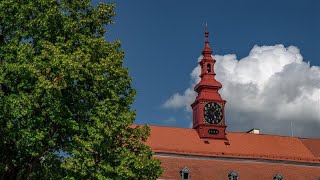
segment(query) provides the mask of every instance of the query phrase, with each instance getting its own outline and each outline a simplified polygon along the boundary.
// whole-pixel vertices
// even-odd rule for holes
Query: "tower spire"
[[[205,43],[209,43],[209,39],[207,38],[209,37],[208,26],[206,22],[205,24]]]
[[[226,130],[225,120],[224,109],[226,101],[222,99],[218,91],[223,86],[215,78],[214,66],[216,61],[211,55],[213,51],[212,50],[209,45],[209,33],[207,29],[207,23],[205,29],[205,44],[204,48],[202,52],[203,56],[199,64],[201,71],[200,75],[201,79],[199,83],[193,88],[198,94],[195,100],[191,105],[193,112],[193,128],[196,129],[201,139],[202,138],[209,138],[226,139],[225,128]]]
[[[205,25],[205,46],[202,52],[203,55],[206,56],[211,56],[211,55],[213,52],[209,45],[209,35],[207,23]]]

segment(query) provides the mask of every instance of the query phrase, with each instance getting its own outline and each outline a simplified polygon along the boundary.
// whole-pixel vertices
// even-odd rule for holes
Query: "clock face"
[[[205,122],[209,123],[210,124],[218,124],[222,121],[223,117],[223,113],[221,106],[217,103],[211,102],[209,102],[205,104],[204,109],[204,118]]]

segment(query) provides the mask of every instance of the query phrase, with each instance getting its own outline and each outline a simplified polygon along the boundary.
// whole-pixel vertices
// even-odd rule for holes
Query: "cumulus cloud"
[[[168,123],[175,123],[176,121],[177,120],[173,117],[170,117],[163,122]]]
[[[320,67],[316,66],[312,66],[307,62],[303,61],[303,58],[298,48],[294,46],[285,47],[282,44],[273,46],[254,46],[247,57],[238,60],[235,54],[222,55],[215,55],[214,57],[217,61],[215,67],[216,79],[222,83],[223,87],[219,92],[227,102],[226,107],[228,131],[245,131],[251,128],[260,128],[263,133],[267,133],[285,135],[289,135],[293,132],[294,136],[313,137],[320,137]],[[200,81],[200,69],[197,65],[190,74],[192,82],[190,86],[182,93],[175,93],[162,105],[167,108],[183,108],[190,113],[191,111],[190,105],[194,100],[197,94],[193,91],[193,87]],[[291,129],[291,122],[293,125]]]

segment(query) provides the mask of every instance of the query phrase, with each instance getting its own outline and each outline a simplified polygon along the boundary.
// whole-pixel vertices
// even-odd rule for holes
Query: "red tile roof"
[[[294,137],[279,136],[273,135],[257,134],[234,132],[228,132],[226,136],[228,140],[210,139],[200,139],[195,129],[187,128],[164,127],[158,126],[150,126],[151,130],[151,135],[147,140],[146,144],[151,147],[154,152],[159,153],[165,153],[182,154],[206,156],[244,158],[262,159],[279,160],[301,162],[320,163],[320,139],[302,139]]]
[[[301,140],[306,147],[317,157],[320,158],[320,139],[301,139]]]

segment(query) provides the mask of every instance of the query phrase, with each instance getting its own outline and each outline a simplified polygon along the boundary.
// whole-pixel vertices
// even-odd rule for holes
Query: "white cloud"
[[[177,120],[173,117],[169,117],[169,118],[164,121],[164,122],[169,123],[175,123],[176,121]]]
[[[196,95],[192,88],[187,88],[183,94],[184,95],[177,93],[172,96],[165,102],[163,106],[167,108],[175,108],[186,107],[186,110],[190,110],[189,105],[193,102]]]
[[[254,127],[262,129],[262,133],[270,133],[286,135],[291,134],[290,123],[292,121],[294,125],[294,134],[298,136],[320,136],[320,67],[316,66],[310,67],[309,63],[305,62],[297,47],[292,46],[286,47],[282,45],[277,45],[273,46],[254,46],[247,57],[238,60],[236,55],[230,54],[221,56],[219,55],[213,56],[217,61],[215,67],[216,79],[222,83],[223,88],[219,91],[224,99],[228,101],[226,106],[228,130],[235,131],[244,131]],[[190,105],[195,99],[196,94],[193,90],[194,85],[200,80],[199,75],[201,69],[197,66],[191,73],[192,85],[186,89],[184,93],[177,93],[172,96],[164,103],[164,107],[169,108],[184,108],[191,113]]]

